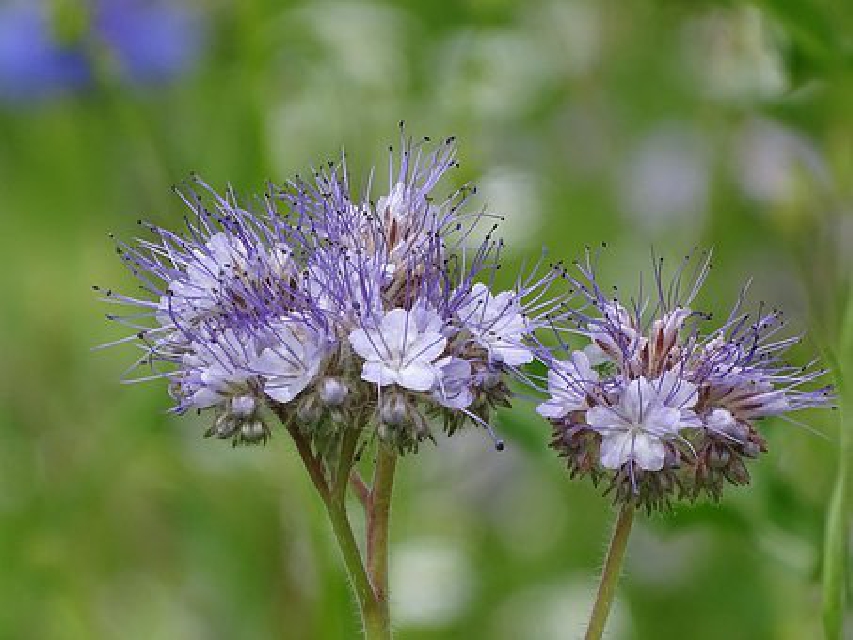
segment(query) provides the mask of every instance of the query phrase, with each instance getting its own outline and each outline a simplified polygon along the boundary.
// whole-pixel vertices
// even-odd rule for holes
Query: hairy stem
[[[390,624],[387,612],[387,605],[383,607],[375,593],[363,561],[361,552],[350,523],[346,507],[346,489],[348,485],[358,439],[358,429],[351,429],[345,434],[341,446],[336,475],[331,484],[327,481],[322,462],[313,452],[309,439],[284,416],[277,412],[292,438],[305,467],[324,504],[350,580],[359,604],[366,640],[388,640],[390,636]]]
[[[337,472],[334,481],[332,492],[332,499],[345,505],[347,487],[350,481],[350,476],[354,461],[355,451],[358,443],[359,435],[359,430],[355,429],[347,429],[342,439],[340,448]]]
[[[618,515],[601,577],[598,591],[584,640],[599,640],[602,636],[615,594],[626,549],[633,521],[634,509],[631,504],[624,504]]]
[[[371,640],[385,638],[375,631],[375,621],[380,614],[378,602],[371,585],[361,557],[359,547],[354,535],[343,504],[331,500],[326,502],[327,512],[350,579],[358,600],[365,629],[365,637]]]
[[[378,604],[386,620],[390,620],[389,607],[388,553],[390,511],[397,454],[380,443],[378,450],[373,488],[370,495],[367,532],[368,538],[367,555],[368,569]]]
[[[311,480],[324,502],[327,502],[330,496],[329,488],[320,462],[314,454],[306,437],[300,433],[297,427],[291,423],[282,420],[291,436]]]

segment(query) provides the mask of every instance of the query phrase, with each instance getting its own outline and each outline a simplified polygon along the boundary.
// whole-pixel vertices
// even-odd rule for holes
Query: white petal
[[[420,332],[425,333],[441,333],[444,324],[441,318],[432,307],[422,301],[418,301],[413,307],[411,311],[411,315]]]
[[[260,355],[253,358],[249,364],[250,369],[261,375],[270,376],[275,376],[293,368],[293,367],[283,362],[282,357],[271,349],[264,349]]]
[[[644,376],[631,381],[623,392],[620,400],[620,404],[628,421],[637,424],[641,422],[647,407],[657,400],[657,391]]]
[[[566,367],[564,363],[560,362],[556,368],[549,369],[548,374],[548,391],[553,396],[565,394],[569,389],[569,384],[567,378],[570,374],[563,371]]]
[[[680,412],[680,419],[678,427],[679,429],[690,428],[699,428],[703,426],[703,423],[700,417],[691,409],[682,409]]]
[[[665,445],[660,439],[648,434],[638,433],[634,439],[633,450],[630,455],[642,469],[650,471],[658,471],[663,468],[665,459]]]
[[[574,377],[586,382],[593,382],[598,380],[598,373],[592,368],[590,360],[586,351],[572,351],[571,360],[575,370],[574,372]]]
[[[370,359],[378,355],[377,347],[381,348],[381,339],[377,336],[369,336],[367,332],[360,328],[353,331],[349,334],[349,341],[354,351],[365,360]]]
[[[477,282],[472,286],[470,294],[468,299],[487,299],[491,297],[491,294],[487,286],[481,282]]]
[[[473,401],[474,397],[472,392],[468,387],[463,388],[454,395],[450,394],[446,395],[439,394],[438,401],[442,406],[452,409],[463,409],[469,407]]]
[[[435,363],[435,368],[439,373],[435,385],[434,396],[440,405],[454,409],[467,408],[473,401],[473,394],[470,388],[471,376],[471,366],[469,362],[458,358],[446,357]]]
[[[402,368],[397,373],[397,382],[402,386],[415,391],[427,391],[431,389],[435,382],[436,375],[433,365],[417,362]]]
[[[380,386],[385,386],[397,383],[397,373],[392,369],[377,361],[368,361],[363,364],[361,377],[365,380],[379,385]]]
[[[628,432],[623,431],[611,435],[603,436],[601,443],[601,456],[600,461],[602,466],[609,469],[618,469],[630,459],[632,446],[632,435]]]
[[[698,387],[694,384],[682,378],[676,370],[670,370],[663,374],[661,378],[653,383],[659,390],[658,394],[662,402],[668,406],[687,409],[694,407],[698,399]]]
[[[417,362],[432,362],[438,358],[445,350],[447,343],[447,339],[439,334],[435,333],[430,333],[421,335],[416,342],[412,344],[404,355],[404,360],[413,360]],[[410,330],[415,330],[414,326],[410,326]]]
[[[527,348],[523,346],[508,346],[500,345],[493,347],[491,352],[495,359],[510,366],[517,366],[532,362],[534,359],[533,353]]]
[[[462,359],[450,357],[445,357],[434,364],[440,369],[442,378],[453,380],[463,380],[467,381],[471,375],[471,363]]]
[[[302,384],[293,384],[296,382],[283,378],[274,378],[267,380],[264,386],[264,391],[267,396],[280,403],[287,403],[294,399],[298,393],[302,391],[307,385],[307,379],[303,379]]]
[[[406,205],[406,184],[398,182],[393,187],[388,196],[379,198],[377,205],[377,211],[380,215],[384,215],[386,210],[395,218],[402,218],[408,213]]]
[[[223,397],[208,387],[202,387],[191,396],[189,404],[195,408],[204,409],[218,404],[222,401]]]
[[[395,308],[383,316],[381,323],[381,329],[383,336],[389,345],[393,349],[396,344],[402,345],[404,336],[418,333],[414,322],[410,319],[410,315],[407,310],[400,308]]]
[[[603,434],[616,430],[623,431],[628,429],[631,426],[623,420],[614,409],[604,406],[598,405],[588,410],[586,414],[586,423],[593,429]]]
[[[681,410],[669,407],[650,407],[644,417],[643,428],[652,434],[664,438],[676,435],[680,427],[681,419]]]
[[[593,343],[584,347],[583,352],[587,358],[590,366],[596,366],[611,361],[610,357],[605,352],[598,344]]]
[[[561,399],[552,399],[540,404],[536,407],[536,411],[543,417],[551,419],[560,419],[566,416],[569,412],[569,410]]]
[[[484,313],[484,309],[488,304],[490,294],[487,287],[481,283],[475,283],[458,307],[457,312],[457,316],[466,324],[478,324]]]

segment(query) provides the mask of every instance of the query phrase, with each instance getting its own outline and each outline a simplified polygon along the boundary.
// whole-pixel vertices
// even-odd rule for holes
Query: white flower
[[[434,312],[422,308],[416,313],[400,308],[395,308],[384,315],[378,326],[373,328],[359,328],[350,333],[349,340],[355,352],[365,360],[362,371],[362,378],[381,386],[396,384],[414,391],[427,391],[433,389],[437,375],[435,361],[442,355],[448,340],[435,329],[441,322]]]
[[[636,328],[634,319],[627,309],[618,302],[604,303],[601,308],[602,317],[594,320],[588,324],[589,336],[593,344],[588,347],[586,351],[593,365],[611,361],[621,364],[626,356],[631,359],[642,350],[647,341]]]
[[[713,408],[704,418],[704,426],[707,430],[716,435],[721,436],[726,439],[738,443],[746,443],[749,436],[749,431],[747,427],[736,419],[731,412],[723,408]]]
[[[290,402],[311,383],[318,373],[326,352],[326,345],[322,336],[304,327],[282,323],[273,328],[270,337],[271,346],[263,349],[259,356],[252,361],[251,365],[253,370],[263,377],[263,389],[267,396],[280,403]]]
[[[791,410],[792,406],[784,391],[780,389],[775,389],[772,383],[749,374],[736,367],[730,367],[727,378],[711,381],[708,390],[709,400],[715,404],[723,406],[737,418],[743,420],[750,420],[770,416],[778,415]]]
[[[563,362],[555,362],[548,372],[548,390],[552,397],[537,407],[537,412],[545,418],[556,419],[561,419],[573,411],[584,410],[588,408],[587,397],[598,378],[597,372],[593,370],[589,359],[584,351],[574,351],[571,356],[571,361]]]
[[[476,283],[457,309],[456,313],[463,326],[469,330],[479,344],[487,349],[490,359],[512,366],[516,366],[532,362],[534,358],[532,351],[523,344],[523,339],[529,332],[528,323],[521,310],[517,295],[511,291],[505,291],[493,296],[484,284]]]
[[[255,354],[254,340],[242,339],[230,328],[223,332],[191,345],[192,351],[183,357],[183,363],[186,373],[181,383],[189,395],[185,402],[185,406],[200,409],[216,406],[229,399],[249,393],[249,382],[254,376],[248,365]]]
[[[598,405],[588,410],[586,415],[587,425],[602,435],[601,450],[601,465],[610,469],[617,469],[629,462],[634,462],[643,470],[658,471],[663,468],[666,455],[665,441],[677,438],[680,430],[696,423],[690,402],[695,403],[696,387],[687,381],[677,380],[675,376],[665,376],[661,379],[649,380],[643,377],[632,380],[622,392],[616,404],[611,406]]]
[[[339,314],[340,323],[352,326],[358,322],[358,316],[381,313],[382,307],[381,290],[387,283],[386,267],[373,258],[355,250],[347,250],[345,259],[338,251],[331,254],[324,254],[323,259],[316,264],[310,266],[305,275],[305,282],[307,293],[316,307],[324,311]],[[340,262],[339,270],[328,268],[331,261]],[[357,314],[353,306],[359,307]]]
[[[434,392],[434,397],[440,405],[452,409],[462,409],[470,406],[474,398],[471,388],[471,366],[469,362],[458,358],[446,357],[435,363],[439,371],[438,380]]]
[[[215,310],[221,301],[223,293],[235,281],[239,280],[245,283],[261,281],[267,275],[284,282],[292,275],[294,268],[290,250],[279,243],[268,250],[259,245],[252,255],[240,240],[223,232],[218,232],[210,237],[202,249],[196,247],[189,256],[184,258],[184,272],[167,284],[168,295],[161,297],[158,310],[158,319],[162,325],[172,325],[176,316],[187,324]]]
[[[187,261],[185,274],[169,283],[168,289],[171,300],[161,300],[161,311],[167,311],[170,304],[173,311],[183,315],[189,311],[198,314],[210,310],[216,306],[224,274],[235,269],[239,269],[247,263],[246,250],[231,237],[222,231],[213,235],[205,244],[205,250],[197,249],[193,250],[191,258]]]
[[[385,277],[390,280],[401,268],[404,272],[412,260],[413,251],[416,255],[424,250],[424,245],[430,245],[429,236],[435,225],[436,212],[416,187],[399,182],[393,186],[388,196],[379,198],[376,208],[377,213],[382,222],[384,250],[377,253],[386,253],[387,263],[383,265]],[[368,245],[373,244],[372,239],[368,239]]]
[[[652,325],[651,335],[654,337],[654,341],[661,343],[660,350],[665,351],[671,348],[676,342],[679,332],[683,326],[685,321],[692,315],[692,309],[685,307],[676,307],[673,311],[663,314],[662,317],[654,321]]]
[[[591,366],[596,366],[611,362],[611,360],[607,354],[597,343],[593,342],[582,349]]]
[[[394,221],[400,223],[405,223],[407,217],[411,214],[408,195],[407,194],[407,187],[404,183],[396,182],[388,196],[379,198],[376,208],[379,213],[388,221]]]

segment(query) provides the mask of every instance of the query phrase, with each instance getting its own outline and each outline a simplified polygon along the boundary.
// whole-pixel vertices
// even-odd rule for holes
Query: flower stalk
[[[634,507],[630,502],[622,505],[618,515],[602,572],[599,587],[584,640],[600,640],[603,634],[608,617],[616,592],[622,566],[633,521]]]
[[[389,607],[388,552],[390,516],[391,502],[397,454],[380,444],[378,453],[373,488],[370,494],[368,521],[368,543],[367,547],[368,569],[378,603],[387,612]]]
[[[322,462],[312,449],[309,439],[295,426],[280,416],[295,444],[296,448],[311,479],[324,504],[352,587],[359,605],[365,640],[389,640],[391,636],[388,579],[388,551],[390,504],[397,455],[380,447],[373,489],[367,488],[353,470],[361,427],[349,429],[342,439],[336,473],[332,485],[327,481]],[[346,505],[347,489],[352,484],[364,508],[367,521],[367,562],[364,558],[350,521]]]

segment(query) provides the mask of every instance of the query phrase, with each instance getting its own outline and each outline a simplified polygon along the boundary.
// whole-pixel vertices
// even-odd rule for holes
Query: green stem
[[[341,442],[337,472],[332,489],[332,497],[335,501],[345,504],[347,486],[349,485],[351,472],[355,459],[355,451],[358,443],[359,435],[359,430],[354,428],[346,429]]]
[[[851,501],[851,463],[853,459],[853,429],[845,425],[845,417],[853,415],[853,384],[846,378],[853,373],[853,288],[851,288],[841,326],[838,357],[835,365],[841,418],[839,424],[838,466],[835,485],[827,516],[823,563],[823,615],[824,633],[826,640],[837,640],[842,638],[848,561],[848,536]]]
[[[385,627],[383,637],[390,638],[390,620],[388,566],[388,553],[390,510],[397,456],[395,452],[379,443],[374,480],[369,502],[367,533],[368,537],[367,554],[368,571],[372,582],[377,602]]]
[[[381,628],[377,625],[381,618],[381,608],[371,585],[363,564],[359,548],[353,533],[343,504],[327,500],[326,505],[328,514],[351,581],[357,596],[364,626],[365,638],[369,640],[384,640],[387,636],[380,633]]]
[[[312,450],[309,440],[284,414],[275,410],[290,434],[307,471],[324,504],[349,577],[359,603],[366,640],[385,640],[391,636],[382,630],[389,628],[386,617],[375,594],[363,562],[359,547],[350,524],[346,508],[346,491],[358,436],[358,432],[355,428],[346,434],[342,443],[337,476],[332,486],[327,482],[322,463]]]
[[[624,504],[620,511],[615,526],[604,567],[602,571],[599,588],[585,636],[585,640],[599,640],[602,636],[612,603],[614,599],[622,565],[633,520],[634,509],[632,505]]]
[[[279,414],[280,418],[285,425],[293,440],[299,454],[314,485],[324,502],[328,504],[330,497],[330,493],[321,464],[311,449],[310,443],[300,432],[298,428],[284,416]]]

